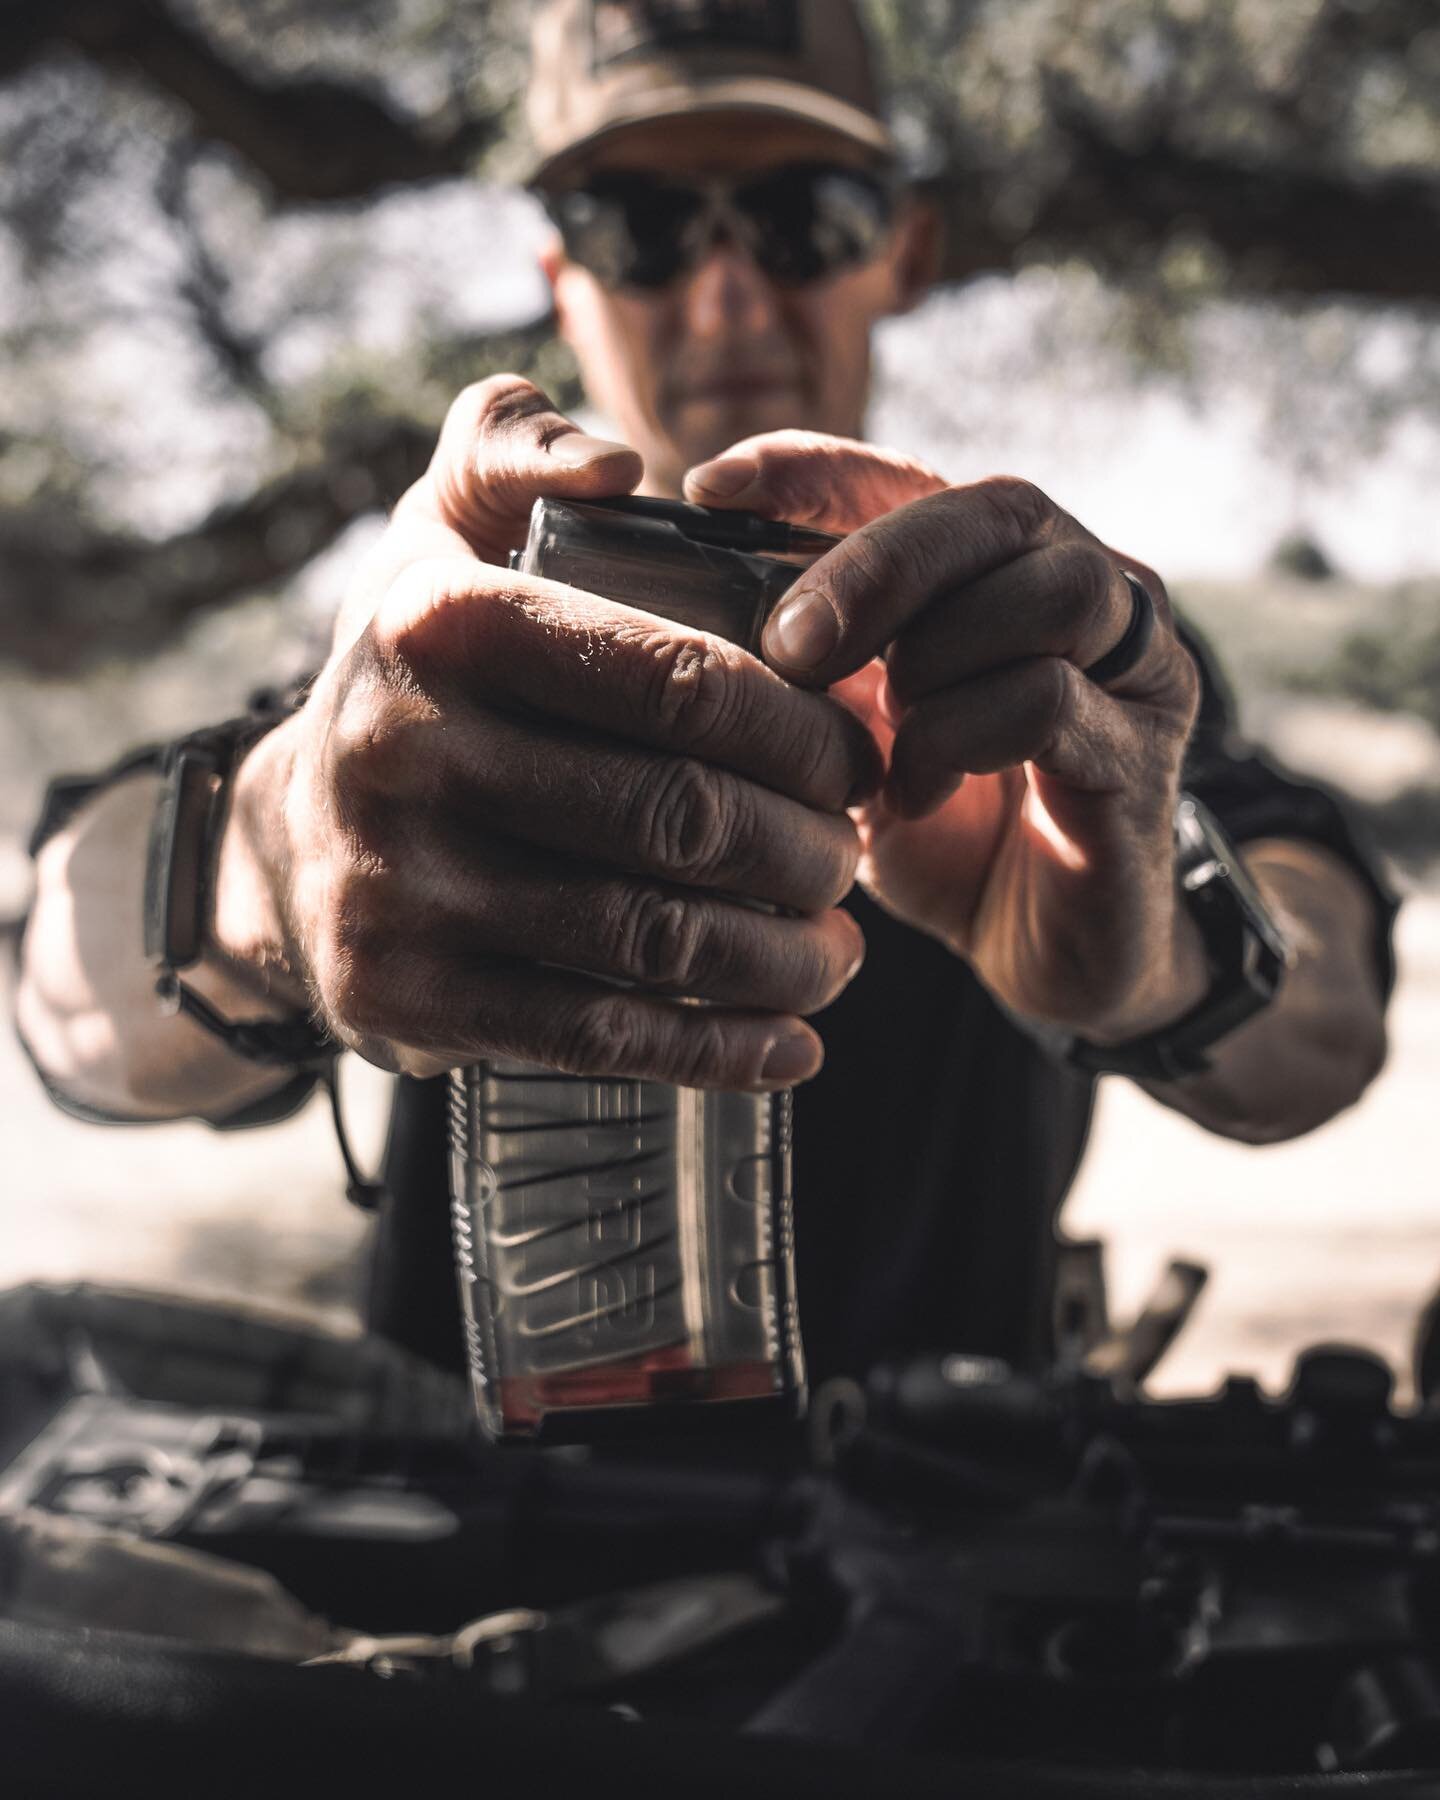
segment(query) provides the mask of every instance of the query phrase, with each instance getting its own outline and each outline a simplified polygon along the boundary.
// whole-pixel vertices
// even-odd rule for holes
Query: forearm
[[[1385,1052],[1383,1001],[1374,953],[1375,905],[1361,881],[1341,859],[1315,844],[1274,838],[1244,845],[1244,859],[1293,946],[1294,960],[1272,1005],[1214,1045],[1207,1072],[1174,1082],[1145,1084],[1155,1098],[1219,1134],[1254,1143],[1277,1142],[1301,1135],[1355,1102],[1382,1065]]]
[[[38,859],[36,897],[22,946],[16,1022],[42,1071],[64,1093],[85,1105],[131,1118],[226,1117],[283,1085],[290,1072],[257,1065],[232,1053],[218,1039],[183,1015],[167,1015],[156,1001],[154,968],[143,952],[143,900],[146,847],[160,778],[144,772],[100,792],[44,847]],[[270,914],[270,881],[262,876],[250,832],[227,830],[217,895],[234,928],[246,920],[244,936],[257,950],[253,959],[222,954],[215,945],[185,979],[227,1018],[282,1018],[304,1008],[305,986],[276,954],[265,955],[261,947],[284,941]],[[251,784],[238,781],[232,828],[261,807]],[[253,757],[256,776],[280,747],[263,739],[239,772],[246,776]]]

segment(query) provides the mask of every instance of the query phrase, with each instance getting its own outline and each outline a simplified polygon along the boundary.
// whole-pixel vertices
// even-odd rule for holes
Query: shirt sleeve
[[[1275,759],[1241,739],[1236,728],[1233,698],[1208,645],[1190,623],[1178,622],[1179,637],[1197,661],[1202,680],[1201,706],[1182,772],[1182,784],[1212,810],[1236,844],[1271,836],[1317,843],[1347,863],[1370,893],[1376,912],[1374,955],[1383,993],[1388,998],[1395,982],[1393,927],[1399,901],[1385,874],[1382,860],[1344,798],[1328,785],[1289,770]]]

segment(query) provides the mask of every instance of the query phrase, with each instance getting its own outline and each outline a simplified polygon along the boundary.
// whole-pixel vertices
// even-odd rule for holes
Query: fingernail
[[[839,638],[839,622],[832,607],[822,594],[808,593],[787,597],[771,616],[763,633],[763,646],[770,659],[796,671],[811,670],[831,654]]]
[[[551,461],[570,468],[584,467],[616,454],[635,455],[629,447],[614,441],[604,440],[578,432],[566,434],[553,440],[546,453]]]
[[[757,480],[759,475],[758,463],[750,456],[720,457],[692,469],[686,477],[686,489],[690,492],[722,499],[730,499],[740,494]]]
[[[785,1083],[795,1082],[813,1073],[816,1065],[814,1040],[806,1034],[794,1032],[775,1039],[767,1051],[761,1071],[761,1079]]]

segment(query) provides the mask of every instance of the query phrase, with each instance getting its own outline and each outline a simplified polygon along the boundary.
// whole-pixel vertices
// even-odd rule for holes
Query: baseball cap
[[[608,135],[629,125],[707,112],[757,112],[798,119],[821,126],[882,155],[894,154],[894,140],[883,118],[869,45],[852,0],[537,0],[532,35],[532,62],[527,108],[533,151],[528,180],[542,184]]]

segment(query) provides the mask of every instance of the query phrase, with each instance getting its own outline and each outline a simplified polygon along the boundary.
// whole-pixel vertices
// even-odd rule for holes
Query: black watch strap
[[[1171,1081],[1203,1072],[1210,1067],[1209,1048],[1268,1003],[1265,997],[1245,990],[1234,990],[1217,1000],[1212,991],[1194,1010],[1161,1031],[1117,1045],[1099,1045],[1080,1038],[1071,1039],[1065,1058],[1071,1065],[1091,1073],[1119,1073],[1138,1080]]]
[[[214,860],[228,799],[229,778],[247,750],[279,722],[280,714],[251,714],[184,737],[165,747],[161,767],[162,785],[152,822],[147,854],[144,914],[145,957],[174,972],[192,966],[201,957],[213,891]]]
[[[1267,1006],[1277,994],[1290,957],[1288,944],[1233,845],[1212,813],[1192,795],[1182,792],[1176,814],[1176,874],[1179,897],[1200,930],[1210,970],[1210,990],[1195,1007],[1168,1026],[1125,1043],[1102,1046],[1077,1037],[1068,1040],[1063,1053],[1069,1064],[1093,1073],[1122,1073],[1136,1079],[1164,1082],[1203,1072],[1210,1064],[1207,1052],[1221,1039]]]
[[[214,875],[220,835],[228,808],[231,776],[247,751],[292,712],[294,703],[277,703],[190,735],[165,747],[161,762],[162,787],[153,817],[147,854],[144,905],[144,952],[156,968],[156,993],[163,1010],[183,1013],[245,1059],[273,1067],[322,1070],[332,1063],[338,1048],[328,1034],[309,1018],[228,1020],[182,978],[182,972],[198,962],[203,952],[214,899]]]

